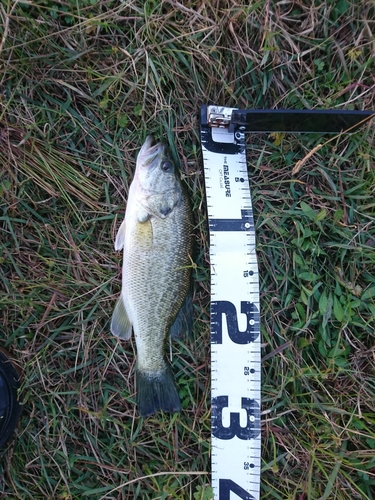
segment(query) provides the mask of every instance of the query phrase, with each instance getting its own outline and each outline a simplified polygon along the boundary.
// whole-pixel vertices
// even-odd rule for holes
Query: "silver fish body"
[[[139,152],[134,179],[130,187],[124,222],[118,232],[115,243],[115,249],[124,251],[122,290],[114,311],[111,324],[112,333],[122,339],[129,339],[133,328],[137,349],[137,400],[138,410],[141,416],[148,416],[159,409],[170,412],[180,411],[180,401],[170,368],[165,355],[165,347],[168,334],[172,331],[178,335],[180,329],[190,324],[191,304],[189,297],[192,243],[192,216],[188,200],[178,178],[173,164],[167,155],[165,147],[162,143],[156,144],[153,138],[149,136]]]

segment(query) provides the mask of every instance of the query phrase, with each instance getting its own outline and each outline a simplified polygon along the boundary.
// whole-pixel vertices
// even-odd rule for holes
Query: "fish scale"
[[[188,264],[186,248],[190,247],[185,228],[190,221],[183,215],[186,211],[186,205],[176,207],[168,220],[164,219],[151,218],[147,223],[153,235],[153,244],[151,248],[142,244],[144,237],[143,231],[136,231],[142,224],[137,221],[130,222],[135,225],[134,230],[130,229],[133,238],[127,250],[125,247],[123,288],[133,300],[134,305],[131,314],[134,319],[133,327],[136,335],[138,356],[138,366],[143,369],[152,370],[158,368],[164,364],[164,353],[156,347],[163,341],[172,320],[182,303],[187,290],[186,284],[181,291],[181,285],[189,281],[190,270],[185,268]],[[147,356],[145,350],[153,354]]]

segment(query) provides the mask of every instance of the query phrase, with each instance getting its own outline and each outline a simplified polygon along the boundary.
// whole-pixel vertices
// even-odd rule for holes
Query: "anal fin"
[[[132,330],[132,325],[127,314],[123,300],[121,294],[115,307],[112,317],[110,328],[113,335],[123,340],[129,340],[131,336]]]
[[[193,325],[193,307],[192,294],[191,290],[190,290],[181,307],[170,329],[170,333],[171,339],[176,339],[181,338],[184,334],[188,335],[191,333]]]

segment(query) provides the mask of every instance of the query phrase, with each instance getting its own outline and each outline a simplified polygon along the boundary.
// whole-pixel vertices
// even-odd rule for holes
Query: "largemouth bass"
[[[124,221],[121,225],[115,240],[115,250],[123,250],[122,290],[114,311],[111,323],[111,332],[120,339],[129,340],[133,329],[137,348],[136,382],[138,411],[141,416],[148,416],[159,409],[172,413],[181,410],[180,400],[169,364],[166,359],[165,348],[168,335],[178,336],[183,329],[192,327],[192,303],[189,295],[192,245],[192,216],[188,200],[183,190],[175,168],[166,151],[166,147],[161,143],[155,143],[153,136],[148,136],[138,155],[134,179],[130,187]]]

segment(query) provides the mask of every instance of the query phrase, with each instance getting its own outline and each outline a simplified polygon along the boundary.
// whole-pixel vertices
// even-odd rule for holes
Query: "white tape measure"
[[[259,500],[261,439],[260,432],[261,360],[258,269],[255,251],[255,233],[245,151],[245,134],[240,131],[233,133],[228,131],[229,118],[233,109],[214,106],[203,106],[201,110],[201,139],[203,154],[210,241],[211,289],[211,336],[212,460],[212,486],[216,500],[234,500],[238,498],[245,500]]]

